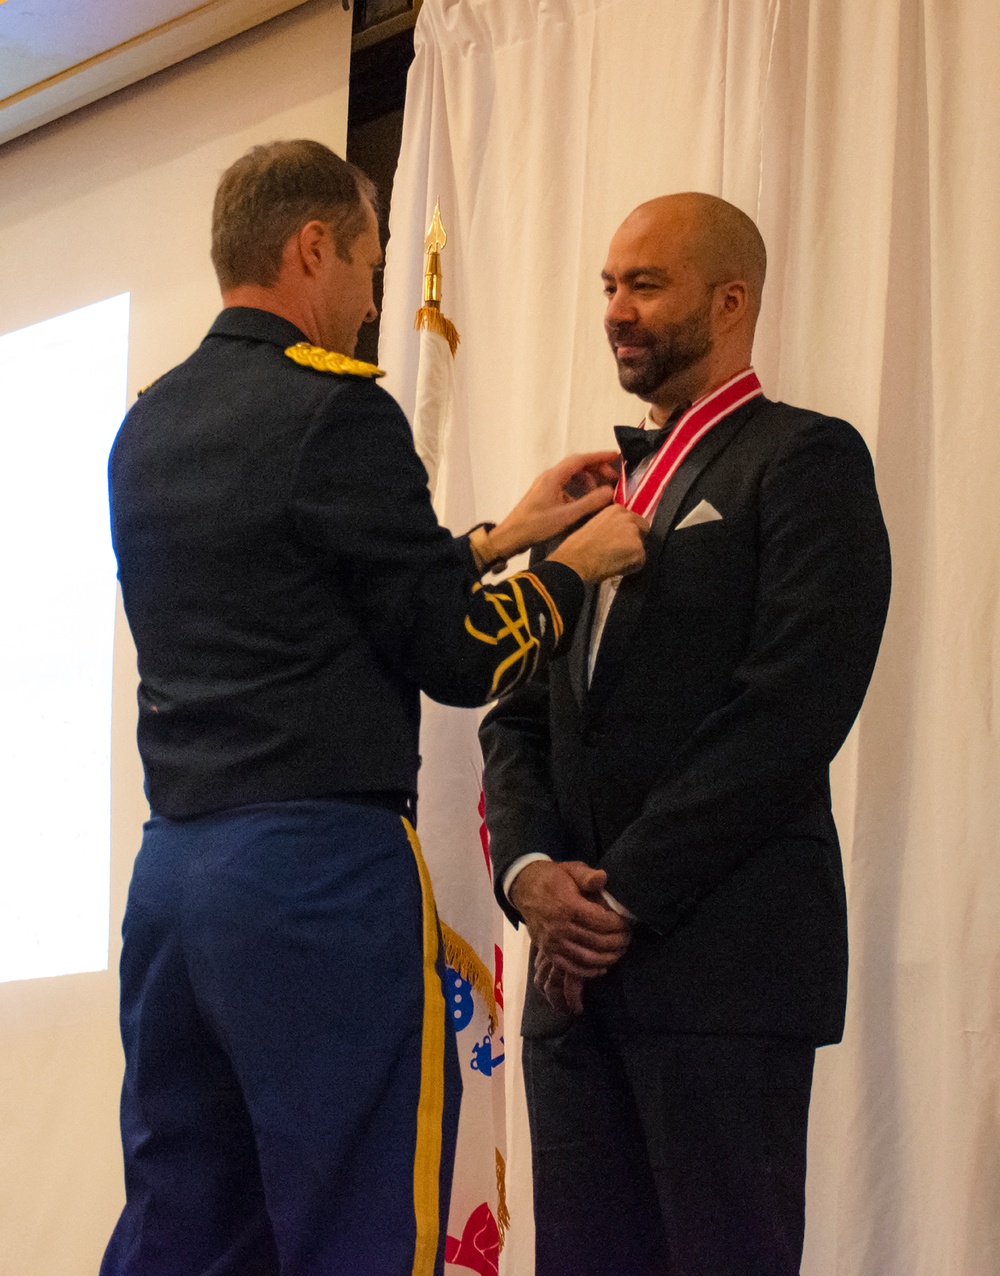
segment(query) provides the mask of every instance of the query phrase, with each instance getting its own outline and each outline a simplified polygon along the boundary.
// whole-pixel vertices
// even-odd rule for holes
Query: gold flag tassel
[[[496,1151],[496,1173],[498,1197],[497,1221],[499,1236],[499,1249],[502,1253],[505,1244],[506,1232],[510,1224],[510,1216],[507,1203],[506,1184],[506,1172],[505,1161],[498,1147]]]
[[[440,922],[446,964],[471,986],[484,1003],[488,1013],[490,1034],[496,1033],[498,1018],[494,976],[470,944],[460,935],[445,923]]]
[[[454,358],[460,339],[459,334],[453,323],[441,313],[440,307],[442,291],[441,251],[448,240],[440,217],[440,200],[436,204],[431,224],[425,239],[425,251],[424,302],[416,314],[414,326],[417,331],[426,330],[435,332],[445,338]]]

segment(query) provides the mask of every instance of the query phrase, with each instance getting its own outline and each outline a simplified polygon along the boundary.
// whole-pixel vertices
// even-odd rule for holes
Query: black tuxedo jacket
[[[547,678],[522,687],[492,710],[482,726],[487,814],[499,903],[515,923],[520,919],[499,890],[506,869],[522,854],[541,850],[556,859],[580,859],[607,870],[609,890],[638,917],[632,945],[616,968],[587,987],[586,1003],[624,1030],[781,1035],[823,1044],[839,1040],[843,1030],[847,967],[846,903],[838,840],[831,813],[828,768],[857,715],[875,663],[889,598],[889,550],[867,447],[848,423],[758,398],[719,424],[688,456],[664,494],[653,522],[645,568],[622,582],[609,614],[589,688],[586,663],[596,588],[591,590],[570,654],[552,664]],[[530,986],[522,1031],[543,1036],[562,1026]],[[677,527],[705,501],[722,517]]]

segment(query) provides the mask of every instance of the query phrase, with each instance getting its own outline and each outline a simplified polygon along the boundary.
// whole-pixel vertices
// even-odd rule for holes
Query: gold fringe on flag
[[[441,928],[446,963],[469,983],[485,1004],[488,1012],[490,1035],[497,1031],[498,1018],[494,976],[473,948],[464,938],[442,921]]]
[[[504,1158],[497,1147],[496,1152],[496,1173],[498,1197],[497,1216],[497,1223],[499,1235],[499,1249],[502,1253],[505,1242],[506,1231],[510,1224],[510,1216],[507,1204],[506,1191],[506,1170]]]
[[[446,339],[454,358],[460,341],[460,337],[454,323],[443,315],[438,307],[429,305],[424,305],[417,311],[414,326],[417,331],[424,330],[434,331]]]

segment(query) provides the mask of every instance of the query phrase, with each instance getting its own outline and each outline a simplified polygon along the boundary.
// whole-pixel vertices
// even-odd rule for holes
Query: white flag
[[[502,967],[502,916],[494,900],[482,791],[482,765],[476,713],[437,704],[423,698],[418,832],[433,882],[448,963],[445,1001],[453,1018],[462,1068],[463,1092],[445,1257],[448,1264],[486,1276],[496,1276],[508,1218],[505,1188],[506,1157]],[[461,422],[455,420],[454,363],[459,335],[437,306],[424,306],[417,315],[421,356],[416,370],[413,427],[415,446],[428,472],[430,489],[440,521],[448,526],[466,511],[450,508],[449,491],[462,486],[461,459],[468,456]]]

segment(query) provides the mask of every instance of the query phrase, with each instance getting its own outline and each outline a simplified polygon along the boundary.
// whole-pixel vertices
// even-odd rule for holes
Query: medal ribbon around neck
[[[654,457],[631,497],[626,498],[626,482],[623,463],[616,488],[614,500],[646,518],[651,519],[666,486],[690,451],[713,427],[737,409],[764,393],[754,370],[750,368],[738,374],[713,392],[694,403],[682,416],[669,436]]]

